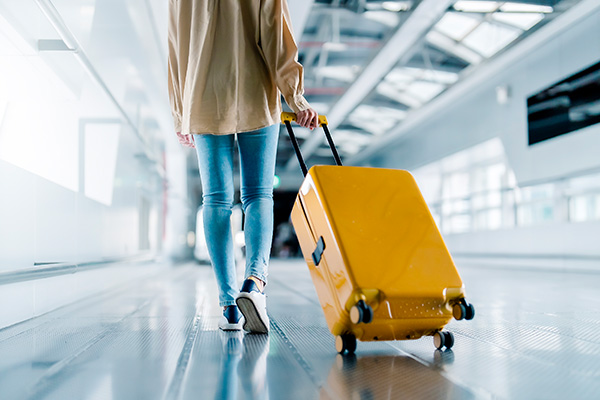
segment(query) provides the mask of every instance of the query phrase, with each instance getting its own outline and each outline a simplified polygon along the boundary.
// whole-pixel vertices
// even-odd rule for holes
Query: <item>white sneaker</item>
[[[255,282],[247,278],[243,285],[240,293],[236,299],[236,303],[244,317],[243,329],[249,332],[256,333],[268,333],[269,329],[269,320],[266,309],[266,297],[264,293],[260,292]]]
[[[223,311],[223,315],[219,321],[219,328],[224,331],[238,331],[242,329],[244,318],[240,313],[237,306],[230,306],[225,310]]]

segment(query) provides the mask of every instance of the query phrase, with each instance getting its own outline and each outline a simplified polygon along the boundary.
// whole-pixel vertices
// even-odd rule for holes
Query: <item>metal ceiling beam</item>
[[[423,0],[406,21],[399,28],[365,69],[352,85],[333,107],[328,116],[330,129],[334,129],[341,124],[349,113],[353,111],[396,64],[400,59],[410,53],[413,48],[418,42],[443,15],[448,8],[453,4],[456,0]],[[323,139],[322,135],[314,134],[302,145],[302,151],[307,160],[321,144]],[[295,160],[291,159],[286,166],[287,171],[295,168]]]

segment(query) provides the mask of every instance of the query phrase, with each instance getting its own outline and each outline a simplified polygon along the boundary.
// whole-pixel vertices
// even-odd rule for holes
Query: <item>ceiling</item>
[[[334,137],[342,157],[350,160],[378,139],[390,134],[410,118],[414,111],[426,107],[449,88],[476,71],[547,23],[576,2],[572,0],[484,1],[425,0],[399,1],[336,0],[316,0],[312,5],[299,40],[299,59],[305,69],[305,96],[317,111],[328,116]],[[321,134],[297,127],[296,131],[308,164],[331,164],[333,160]],[[281,134],[277,173],[283,175],[299,169],[286,134]]]

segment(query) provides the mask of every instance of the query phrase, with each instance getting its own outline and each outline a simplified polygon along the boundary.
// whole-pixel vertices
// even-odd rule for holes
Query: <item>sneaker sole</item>
[[[224,331],[239,331],[242,329],[241,325],[237,324],[232,324],[224,326],[219,326],[219,330],[220,329]]]
[[[236,299],[236,303],[241,312],[244,316],[245,322],[243,326],[244,330],[255,333],[268,333],[268,329],[264,322],[261,318],[255,306],[253,301],[247,298],[241,297]]]

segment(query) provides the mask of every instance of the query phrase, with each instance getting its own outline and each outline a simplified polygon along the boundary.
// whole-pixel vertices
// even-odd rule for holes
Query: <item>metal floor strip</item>
[[[39,399],[44,397],[52,390],[52,386],[60,383],[59,377],[62,371],[70,365],[74,361],[92,347],[112,333],[117,329],[119,323],[132,316],[151,303],[153,299],[148,299],[132,312],[126,315],[110,327],[101,332],[81,348],[69,357],[63,359],[49,368],[47,372],[32,386],[28,394],[28,397],[34,399]]]
[[[184,345],[177,362],[173,376],[166,392],[163,398],[166,400],[178,400],[180,397],[181,389],[187,373],[191,355],[195,344],[197,340],[201,319],[201,315],[197,314],[192,328],[187,337]]]

